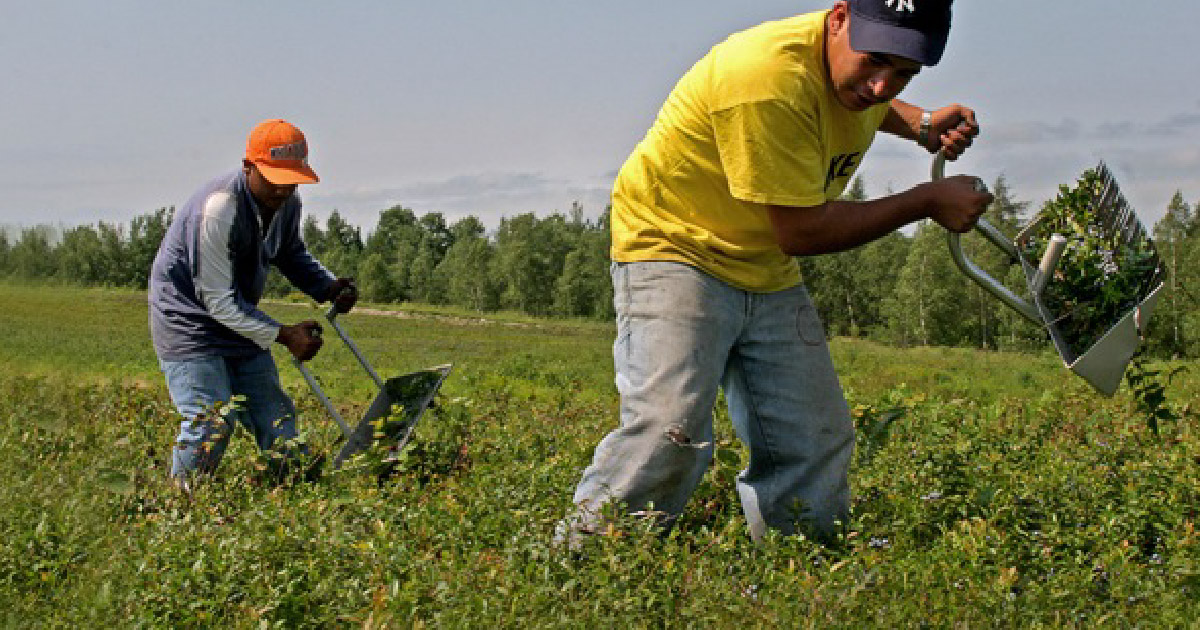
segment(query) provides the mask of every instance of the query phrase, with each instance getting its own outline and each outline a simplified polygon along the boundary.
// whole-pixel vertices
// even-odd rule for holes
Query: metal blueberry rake
[[[1132,208],[1125,200],[1110,170],[1102,162],[1096,170],[1097,181],[1088,198],[1091,226],[1074,226],[1091,231],[1089,235],[1109,246],[1099,274],[1102,280],[1116,272],[1121,251],[1146,251],[1145,267],[1150,271],[1117,302],[1127,306],[1109,320],[1100,322],[1100,333],[1069,340],[1062,326],[1072,313],[1052,310],[1046,290],[1060,280],[1056,269],[1071,240],[1057,232],[1046,234],[1047,216],[1041,213],[1012,240],[985,220],[980,219],[974,229],[1022,267],[1032,303],[994,279],[966,257],[962,250],[959,233],[948,233],[951,255],[961,271],[985,290],[1032,323],[1046,329],[1065,366],[1083,378],[1097,390],[1106,395],[1115,394],[1127,367],[1138,349],[1145,329],[1164,284],[1165,270],[1146,231]],[[939,152],[933,161],[932,180],[939,180],[944,176],[945,156]],[[1043,251],[1036,266],[1024,253]],[[1088,304],[1075,304],[1075,309],[1086,309]]]
[[[371,447],[377,439],[395,453],[399,453],[411,438],[418,422],[431,403],[452,368],[451,363],[383,380],[373,368],[336,319],[338,313],[335,307],[331,307],[324,316],[378,387],[379,391],[363,417],[354,428],[350,427],[325,394],[308,368],[298,359],[293,358],[293,362],[315,395],[342,430],[345,441],[332,466],[337,469],[347,460]],[[402,418],[393,419],[397,406],[402,412]]]

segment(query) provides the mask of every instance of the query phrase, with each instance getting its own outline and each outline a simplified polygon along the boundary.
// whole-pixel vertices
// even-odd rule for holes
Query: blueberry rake
[[[1164,284],[1165,270],[1144,227],[1122,194],[1111,171],[1101,162],[1096,171],[1097,185],[1090,189],[1089,209],[1092,219],[1089,227],[1075,226],[1075,230],[1085,229],[1093,237],[1110,244],[1101,274],[1111,274],[1116,268],[1120,252],[1132,249],[1148,253],[1145,264],[1150,270],[1120,303],[1130,305],[1109,321],[1103,322],[1097,333],[1069,344],[1062,325],[1073,313],[1052,310],[1047,298],[1047,289],[1061,278],[1056,271],[1063,254],[1070,245],[1068,237],[1056,232],[1047,233],[1048,216],[1044,213],[1038,215],[1012,240],[985,220],[979,220],[974,229],[1021,266],[1025,277],[1028,299],[1019,295],[992,277],[965,256],[958,233],[949,233],[949,245],[952,257],[962,272],[986,291],[1030,322],[1046,330],[1065,366],[1105,395],[1112,395],[1118,388],[1127,366],[1137,351]],[[944,176],[945,158],[940,152],[933,161],[932,180],[939,180]],[[1025,253],[1039,251],[1043,252],[1035,265]],[[1074,308],[1085,308],[1089,304],[1081,303]]]

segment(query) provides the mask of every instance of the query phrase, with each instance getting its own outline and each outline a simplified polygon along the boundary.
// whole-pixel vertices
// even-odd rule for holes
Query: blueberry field
[[[553,532],[595,444],[616,422],[618,400],[612,383],[611,324],[390,306],[390,310],[346,315],[345,327],[384,377],[449,362],[455,369],[388,480],[352,467],[308,481],[295,476],[276,483],[245,432],[234,436],[218,474],[184,493],[166,480],[177,422],[148,340],[143,292],[0,284],[0,627],[240,628],[353,627],[371,628],[957,627],[1194,627],[1200,617],[1200,365],[1153,363],[1167,397],[1157,406],[1169,413],[1156,432],[1128,387],[1105,399],[1064,369],[1053,353],[1023,354],[926,347],[902,349],[838,337],[830,343],[860,431],[852,474],[853,512],[842,539],[824,546],[796,535],[751,543],[732,484],[745,456],[719,408],[714,465],[678,525],[666,535],[637,520],[623,519],[573,552],[552,545]],[[311,366],[346,418],[361,417],[376,391],[372,382],[332,334]],[[313,454],[336,452],[338,431],[281,352],[276,353],[283,381],[298,403],[302,436]],[[265,308],[284,322],[318,318],[320,311],[304,303],[275,302]]]

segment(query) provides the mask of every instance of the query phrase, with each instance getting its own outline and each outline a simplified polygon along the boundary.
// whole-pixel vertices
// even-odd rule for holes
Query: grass
[[[165,482],[167,459],[177,423],[146,335],[144,293],[0,285],[0,327],[6,331],[0,363],[0,621],[4,627],[598,627],[1189,627],[1200,617],[1200,535],[1195,530],[1200,497],[1196,399],[1200,399],[1200,374],[1186,370],[1167,390],[1180,420],[1153,436],[1125,390],[1110,400],[1095,395],[1054,358],[953,349],[895,349],[855,340],[836,340],[832,347],[861,432],[852,477],[856,503],[843,543],[825,548],[797,536],[750,543],[732,485],[743,454],[719,411],[718,446],[722,452],[677,528],[665,538],[630,520],[613,536],[595,537],[578,556],[555,549],[549,540],[596,442],[616,421],[608,323],[471,320],[428,311],[401,318],[349,314],[345,327],[384,376],[453,361],[440,405],[423,422],[394,479],[382,486],[366,475],[341,472],[311,483],[263,484],[254,447],[244,434],[235,436],[218,476],[187,497]],[[375,388],[332,334],[312,367],[348,418],[361,416]],[[283,382],[298,400],[305,437],[317,452],[334,448],[336,429],[280,354]],[[267,309],[287,322],[318,316],[310,307],[278,303]]]

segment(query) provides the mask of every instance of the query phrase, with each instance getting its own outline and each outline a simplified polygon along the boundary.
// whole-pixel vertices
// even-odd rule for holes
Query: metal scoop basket
[[[958,233],[948,233],[951,255],[961,271],[985,290],[1032,323],[1046,330],[1066,367],[1083,378],[1098,391],[1110,396],[1118,389],[1126,368],[1138,349],[1145,329],[1164,285],[1165,270],[1144,227],[1121,193],[1111,172],[1102,162],[1096,170],[1096,185],[1090,188],[1090,214],[1094,219],[1089,226],[1078,226],[1098,242],[1107,243],[1106,257],[1097,274],[1098,283],[1114,277],[1121,263],[1121,252],[1133,251],[1142,253],[1139,268],[1146,269],[1115,303],[1121,305],[1110,318],[1088,329],[1096,332],[1082,334],[1070,327],[1074,315],[1084,313],[1090,304],[1079,302],[1067,305],[1053,297],[1056,282],[1062,281],[1057,266],[1072,242],[1065,235],[1051,231],[1045,214],[1039,215],[1012,240],[985,220],[979,220],[974,229],[1021,266],[1032,301],[1021,297],[989,275],[964,255]],[[945,157],[939,152],[933,163],[932,178],[936,181],[944,176]]]
[[[393,457],[401,451],[411,438],[418,422],[429,407],[453,365],[447,364],[394,377],[384,381],[373,368],[336,319],[338,312],[333,306],[324,314],[327,320],[380,390],[363,417],[352,429],[327,397],[309,369],[298,359],[293,358],[293,362],[315,395],[342,430],[344,443],[333,463],[334,469],[340,468],[350,458],[365,451],[377,442],[391,451]]]

